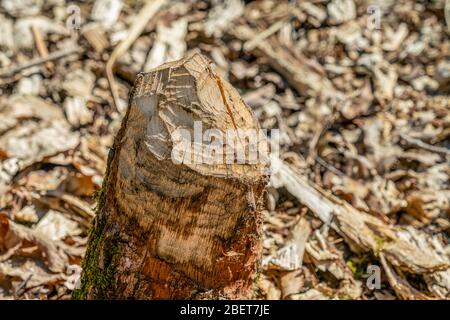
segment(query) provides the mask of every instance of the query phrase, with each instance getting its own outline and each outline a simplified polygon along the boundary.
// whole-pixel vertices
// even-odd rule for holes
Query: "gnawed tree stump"
[[[201,126],[204,133],[211,128],[209,138],[218,132],[236,132],[241,147],[247,152],[251,147],[246,137],[242,137],[241,129],[259,130],[259,126],[249,107],[243,102],[236,90],[214,71],[205,57],[196,53],[182,60],[165,64],[148,73],[138,75],[130,99],[130,105],[109,155],[108,166],[103,188],[99,196],[97,213],[91,232],[84,262],[80,288],[74,292],[74,299],[128,299],[247,298],[251,296],[252,285],[260,256],[261,222],[260,210],[262,194],[268,180],[267,171],[268,163],[262,157],[255,162],[237,157],[233,163],[219,161],[239,154],[237,149],[227,149],[221,154],[218,147],[211,152],[213,146],[223,146],[212,138],[208,143],[194,143],[190,150],[187,137]]]

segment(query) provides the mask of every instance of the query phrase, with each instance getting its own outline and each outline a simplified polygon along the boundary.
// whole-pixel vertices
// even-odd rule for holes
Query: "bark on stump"
[[[148,73],[138,75],[132,91],[128,109],[109,155],[107,172],[102,190],[98,198],[98,209],[91,231],[84,261],[80,288],[74,292],[74,299],[185,299],[208,298],[250,298],[261,249],[261,198],[268,179],[266,162],[230,164],[190,162],[178,163],[171,157],[174,146],[180,141],[179,128],[184,128],[193,134],[194,121],[201,121],[203,131],[214,128],[222,131],[242,129],[260,129],[257,120],[234,88],[215,72],[206,58],[197,53],[182,60],[165,64]],[[201,145],[203,152],[209,145]]]

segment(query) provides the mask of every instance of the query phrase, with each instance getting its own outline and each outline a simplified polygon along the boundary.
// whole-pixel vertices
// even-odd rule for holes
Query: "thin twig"
[[[22,296],[25,291],[25,288],[27,284],[33,276],[33,273],[30,273],[27,277],[27,278],[22,281],[18,286],[15,291],[16,296],[18,297]]]
[[[244,46],[244,50],[246,51],[250,51],[254,49],[259,43],[263,41],[269,37],[273,34],[277,32],[288,22],[290,17],[285,17],[274,24],[267,29],[261,32],[251,39],[245,42]]]
[[[160,9],[168,0],[156,0],[154,1],[148,1],[134,20],[135,21],[131,27],[126,38],[116,46],[111,55],[106,65],[106,74],[109,84],[114,104],[116,109],[119,110],[119,98],[116,83],[114,78],[113,69],[115,63],[119,57],[123,55],[139,36],[148,24],[150,20]]]
[[[51,53],[45,58],[42,57],[33,59],[21,65],[4,68],[0,70],[0,78],[4,78],[13,76],[13,75],[22,71],[30,68],[47,62],[56,60],[72,54],[78,53],[82,52],[80,47],[71,47],[69,48],[65,48]]]
[[[347,176],[343,172],[331,165],[323,159],[321,157],[317,156],[315,159],[318,164],[322,166],[326,169],[335,174],[338,176]]]
[[[434,146],[426,143],[418,139],[411,137],[404,133],[399,133],[400,137],[406,141],[410,144],[423,149],[426,150],[437,153],[448,155],[450,155],[450,150],[449,150],[445,148]]]
[[[49,53],[44,41],[42,37],[42,35],[38,28],[37,29],[36,25],[32,25],[31,28],[37,49],[39,53],[42,58],[48,58]],[[54,68],[54,66],[52,62],[47,60],[46,65],[47,69],[52,72]]]

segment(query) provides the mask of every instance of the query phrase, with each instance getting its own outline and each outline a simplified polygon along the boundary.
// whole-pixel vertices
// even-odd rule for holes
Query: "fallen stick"
[[[439,147],[428,144],[416,138],[414,138],[410,136],[405,133],[401,133],[398,135],[408,143],[422,149],[436,153],[444,154],[445,155],[449,156],[450,154],[450,150],[442,147]]]
[[[388,263],[400,271],[422,276],[429,284],[429,290],[438,297],[450,293],[450,260],[444,255],[438,253],[444,249],[435,249],[436,242],[428,236],[426,236],[430,243],[421,240],[409,241],[399,234],[405,231],[399,227],[386,224],[379,219],[355,208],[348,203],[333,196],[297,173],[287,164],[278,158],[273,157],[271,161],[272,167],[272,174],[271,185],[276,188],[283,187],[324,222],[342,236],[354,253],[370,253],[376,256],[382,255]],[[390,277],[391,285],[396,288],[400,298],[413,297],[409,294],[400,294],[399,283],[392,281],[397,281],[394,277]],[[406,279],[401,287],[406,289]]]
[[[115,107],[119,112],[119,97],[115,80],[113,72],[113,68],[118,58],[124,54],[139,36],[145,28],[150,20],[161,8],[168,0],[155,0],[153,1],[147,1],[146,5],[142,8],[140,12],[136,17],[132,26],[131,26],[126,38],[116,46],[107,62],[106,67],[106,72],[107,78],[110,88]]]
[[[35,66],[45,63],[49,61],[54,61],[72,54],[78,54],[82,52],[82,49],[79,47],[69,47],[71,48],[66,48],[50,53],[46,58],[42,57],[33,59],[21,65],[17,66],[7,67],[0,70],[0,78],[10,77],[17,73]]]
[[[275,33],[279,31],[285,24],[289,22],[290,17],[288,17],[280,20],[271,26],[267,29],[255,35],[255,36],[244,43],[244,50],[247,51],[251,51],[262,42],[270,36]]]
[[[335,89],[330,80],[324,75],[323,70],[318,70],[319,66],[312,62],[304,56],[297,53],[294,53],[270,37],[263,40],[259,41],[258,31],[252,29],[245,25],[239,25],[234,28],[227,30],[232,36],[245,42],[248,50],[258,56],[265,57],[272,68],[284,76],[291,86],[302,95],[319,96],[325,99],[332,98],[346,100],[342,93]],[[270,27],[267,32],[273,31]]]
[[[190,133],[197,125],[220,132],[227,132],[242,128],[259,130],[259,126],[249,107],[243,102],[236,90],[212,69],[208,60],[200,54],[196,53],[184,59],[165,64],[148,73],[139,74],[132,90],[128,109],[109,156],[108,167],[84,261],[81,288],[74,293],[74,297],[80,299],[184,299],[207,298],[250,298],[261,246],[261,199],[267,180],[267,162],[258,164],[227,162],[210,163],[206,152],[210,144],[194,144],[181,159],[175,156],[180,137]],[[189,131],[180,132],[179,128]]]
[[[37,25],[32,25],[31,28],[37,49],[39,53],[42,58],[48,58],[49,53],[41,34],[40,30],[35,26]],[[46,66],[49,71],[53,71],[54,66],[52,62],[47,60],[46,65]]]

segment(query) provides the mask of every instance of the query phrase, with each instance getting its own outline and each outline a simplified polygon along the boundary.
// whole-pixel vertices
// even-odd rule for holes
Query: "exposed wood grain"
[[[265,164],[211,164],[199,162],[175,164],[170,157],[172,149],[177,140],[176,129],[180,127],[192,130],[195,121],[201,121],[204,128],[216,128],[221,131],[240,129],[259,129],[258,123],[235,89],[217,75],[206,58],[196,53],[182,60],[165,64],[148,73],[138,75],[130,100],[130,105],[109,157],[108,171],[94,227],[90,237],[85,263],[80,298],[131,298],[154,299],[214,297],[240,298],[249,297],[260,253],[261,197],[268,178],[264,173]],[[99,278],[106,277],[106,283],[101,284]]]

